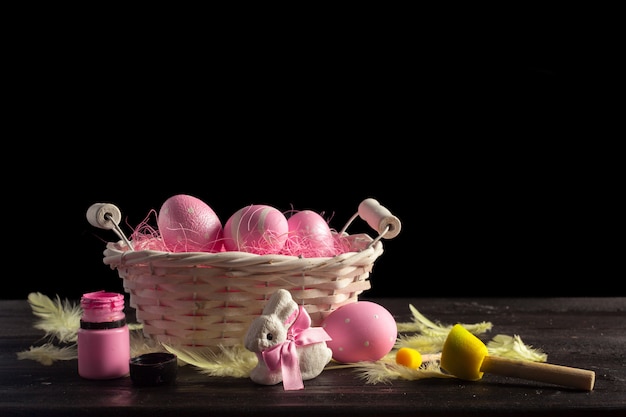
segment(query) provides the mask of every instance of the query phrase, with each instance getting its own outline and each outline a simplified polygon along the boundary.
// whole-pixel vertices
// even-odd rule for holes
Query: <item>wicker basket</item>
[[[145,336],[172,345],[206,347],[228,346],[241,344],[251,321],[260,314],[266,302],[277,289],[283,288],[290,291],[295,301],[303,305],[311,317],[313,326],[319,326],[328,314],[343,305],[357,301],[360,294],[370,288],[369,276],[375,260],[384,252],[380,238],[394,238],[400,230],[400,221],[374,199],[366,199],[359,206],[358,211],[335,237],[347,240],[350,251],[331,257],[307,258],[283,255],[259,255],[243,252],[181,252],[177,253],[148,250],[135,251],[127,239],[108,243],[104,252],[104,263],[117,271],[130,298],[130,306],[136,309],[137,320],[142,323]],[[358,215],[380,234],[374,239],[365,234],[349,235],[344,231]],[[119,216],[113,227],[123,237],[117,226]]]

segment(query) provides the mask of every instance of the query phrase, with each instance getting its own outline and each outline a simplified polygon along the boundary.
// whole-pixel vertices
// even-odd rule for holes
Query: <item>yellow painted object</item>
[[[443,346],[441,358],[441,368],[453,375],[459,378],[467,380],[477,380],[481,379],[484,373],[481,369],[483,360],[488,353],[487,348],[484,343],[460,324],[456,324],[451,330]]]
[[[441,368],[457,378],[473,381],[481,379],[484,372],[502,376],[519,378],[570,387],[575,389],[592,391],[595,383],[595,372],[588,370],[525,360],[517,360],[488,355],[488,349],[481,340],[459,324],[455,324],[448,334],[441,353]]]
[[[403,347],[398,350],[396,354],[396,363],[407,367],[413,369],[417,369],[421,366],[422,362],[422,357],[419,351],[407,347]]]

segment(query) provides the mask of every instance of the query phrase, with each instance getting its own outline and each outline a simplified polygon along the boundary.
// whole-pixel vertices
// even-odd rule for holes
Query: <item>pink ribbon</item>
[[[282,373],[284,390],[298,390],[304,388],[299,362],[297,347],[332,340],[326,331],[321,327],[310,327],[311,323],[310,315],[301,305],[298,310],[293,313],[298,315],[296,319],[287,331],[287,337],[286,341],[276,345],[262,352],[262,357],[269,370],[274,371],[280,369]],[[292,319],[293,315],[287,319],[287,323]]]

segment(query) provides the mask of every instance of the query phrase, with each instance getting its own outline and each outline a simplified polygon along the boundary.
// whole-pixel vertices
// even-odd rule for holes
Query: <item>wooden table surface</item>
[[[432,378],[417,380],[395,380],[387,384],[367,384],[351,369],[326,370],[316,378],[305,382],[305,390],[285,391],[282,385],[270,386],[257,385],[247,378],[209,377],[190,366],[180,367],[176,383],[170,386],[135,387],[128,377],[106,381],[85,380],[78,376],[76,360],[54,362],[50,367],[31,360],[18,360],[17,353],[41,342],[42,331],[34,328],[35,316],[26,300],[0,300],[0,328],[2,332],[0,356],[0,415],[4,417],[41,415],[60,416],[88,415],[129,416],[271,416],[393,415],[398,416],[493,416],[512,415],[535,416],[626,416],[626,298],[504,298],[454,299],[402,298],[370,299],[386,307],[399,322],[411,321],[408,305],[412,304],[429,319],[443,324],[491,322],[493,327],[488,338],[497,334],[519,335],[525,344],[546,352],[550,363],[591,370],[597,374],[593,391],[579,391],[543,383],[485,374],[481,380],[473,382],[452,378]]]

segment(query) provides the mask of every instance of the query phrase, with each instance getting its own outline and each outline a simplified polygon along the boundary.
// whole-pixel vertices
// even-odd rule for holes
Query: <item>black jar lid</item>
[[[163,352],[153,352],[134,357],[130,359],[130,376],[133,384],[143,386],[153,386],[169,384],[173,383],[176,378],[178,366],[177,360],[177,356],[171,353]]]

